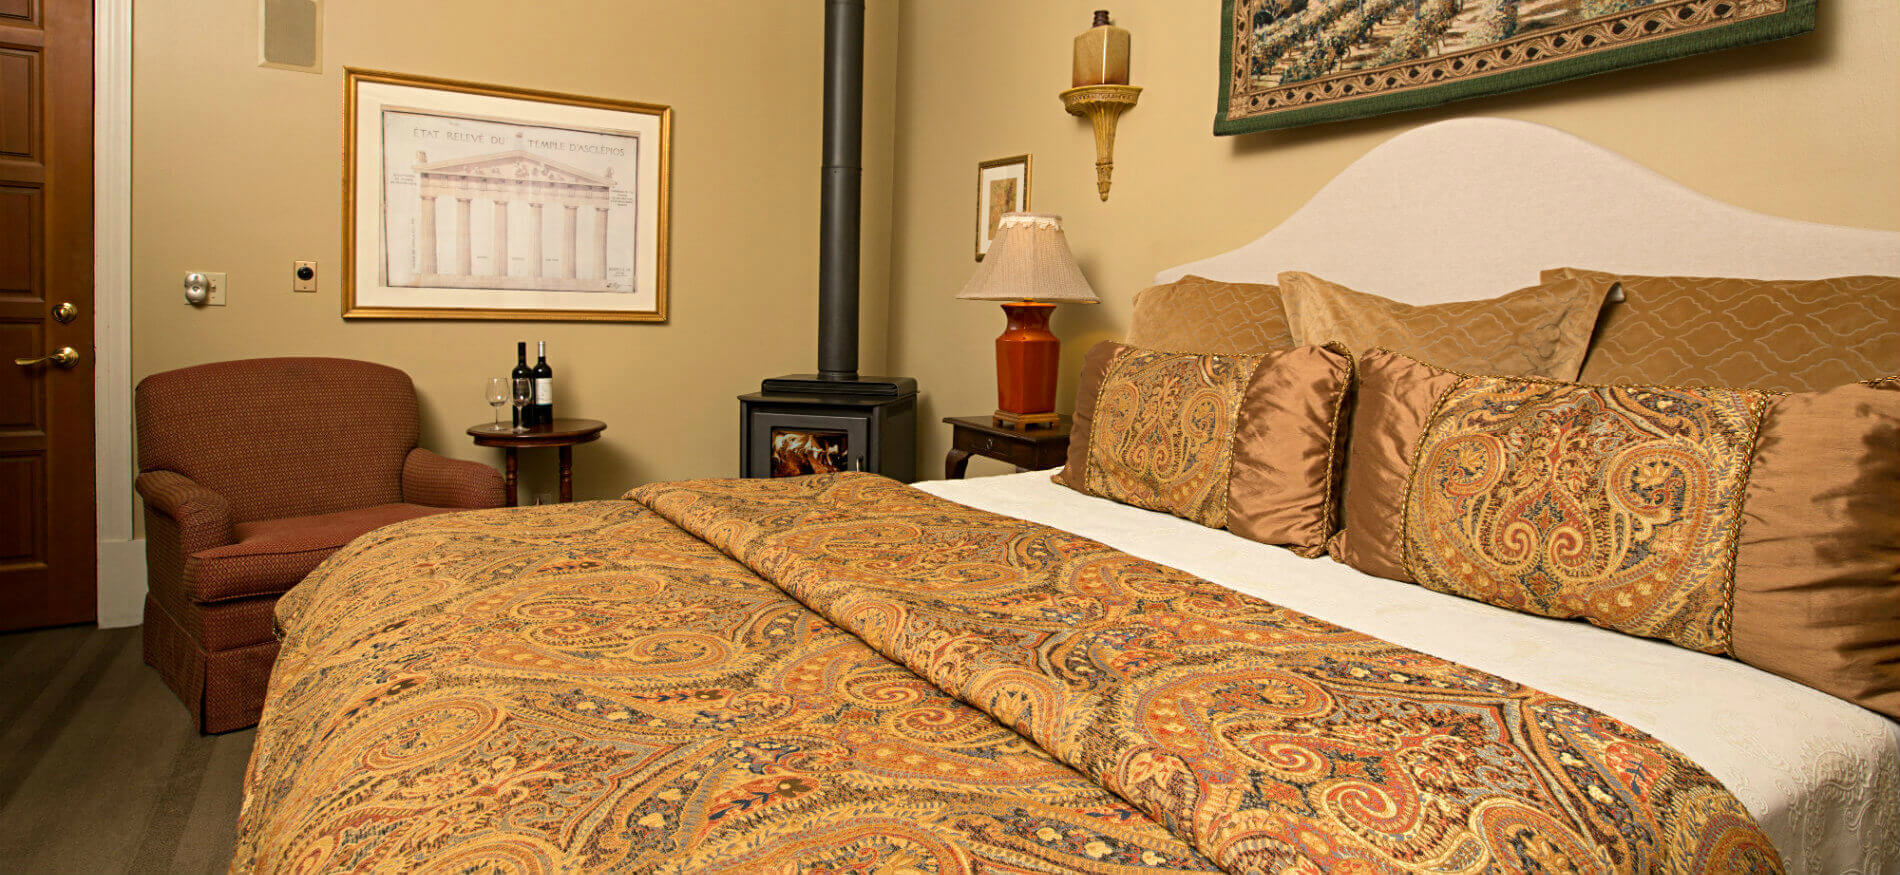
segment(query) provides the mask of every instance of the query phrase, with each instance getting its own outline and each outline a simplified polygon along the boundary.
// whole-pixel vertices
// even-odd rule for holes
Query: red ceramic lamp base
[[[1047,328],[1055,304],[1024,301],[1001,304],[1008,317],[1007,329],[995,340],[999,406],[994,418],[998,423],[1018,427],[1055,424],[1060,420],[1054,409],[1059,363],[1060,341]]]

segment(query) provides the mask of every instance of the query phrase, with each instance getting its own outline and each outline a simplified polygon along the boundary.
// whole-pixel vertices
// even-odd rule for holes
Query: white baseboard
[[[131,540],[102,540],[98,542],[97,624],[102,628],[114,628],[138,625],[142,622],[143,604],[147,588],[146,556],[144,539]]]

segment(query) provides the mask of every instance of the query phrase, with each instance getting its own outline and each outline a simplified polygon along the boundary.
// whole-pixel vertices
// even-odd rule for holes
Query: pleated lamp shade
[[[1010,211],[1000,218],[998,229],[984,258],[971,278],[957,295],[958,299],[1057,303],[1098,303],[1098,298],[1076,264],[1061,226],[1061,216]]]

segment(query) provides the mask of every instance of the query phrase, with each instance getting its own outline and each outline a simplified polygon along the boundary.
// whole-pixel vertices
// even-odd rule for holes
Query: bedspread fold
[[[1608,716],[1513,682],[1307,617],[1061,531],[965,507],[871,474],[840,474],[772,481],[700,481],[648,485],[628,494],[956,698],[985,712],[1136,806],[1231,872],[1356,871],[1780,872],[1778,854],[1740,804],[1712,776],[1664,744]]]

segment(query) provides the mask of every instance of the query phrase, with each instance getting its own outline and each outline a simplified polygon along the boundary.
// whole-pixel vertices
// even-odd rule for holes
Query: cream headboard
[[[1900,275],[1900,233],[1813,224],[1756,213],[1712,199],[1580,138],[1532,122],[1470,117],[1423,126],[1390,139],[1352,164],[1277,228],[1234,251],[1161,271],[1155,281],[1167,282],[1189,273],[1227,281],[1271,282],[1283,270],[1304,270],[1353,287],[1412,303],[1432,303],[1490,297],[1537,282],[1540,270],[1565,265],[1632,274],[1806,279],[1855,274]]]

